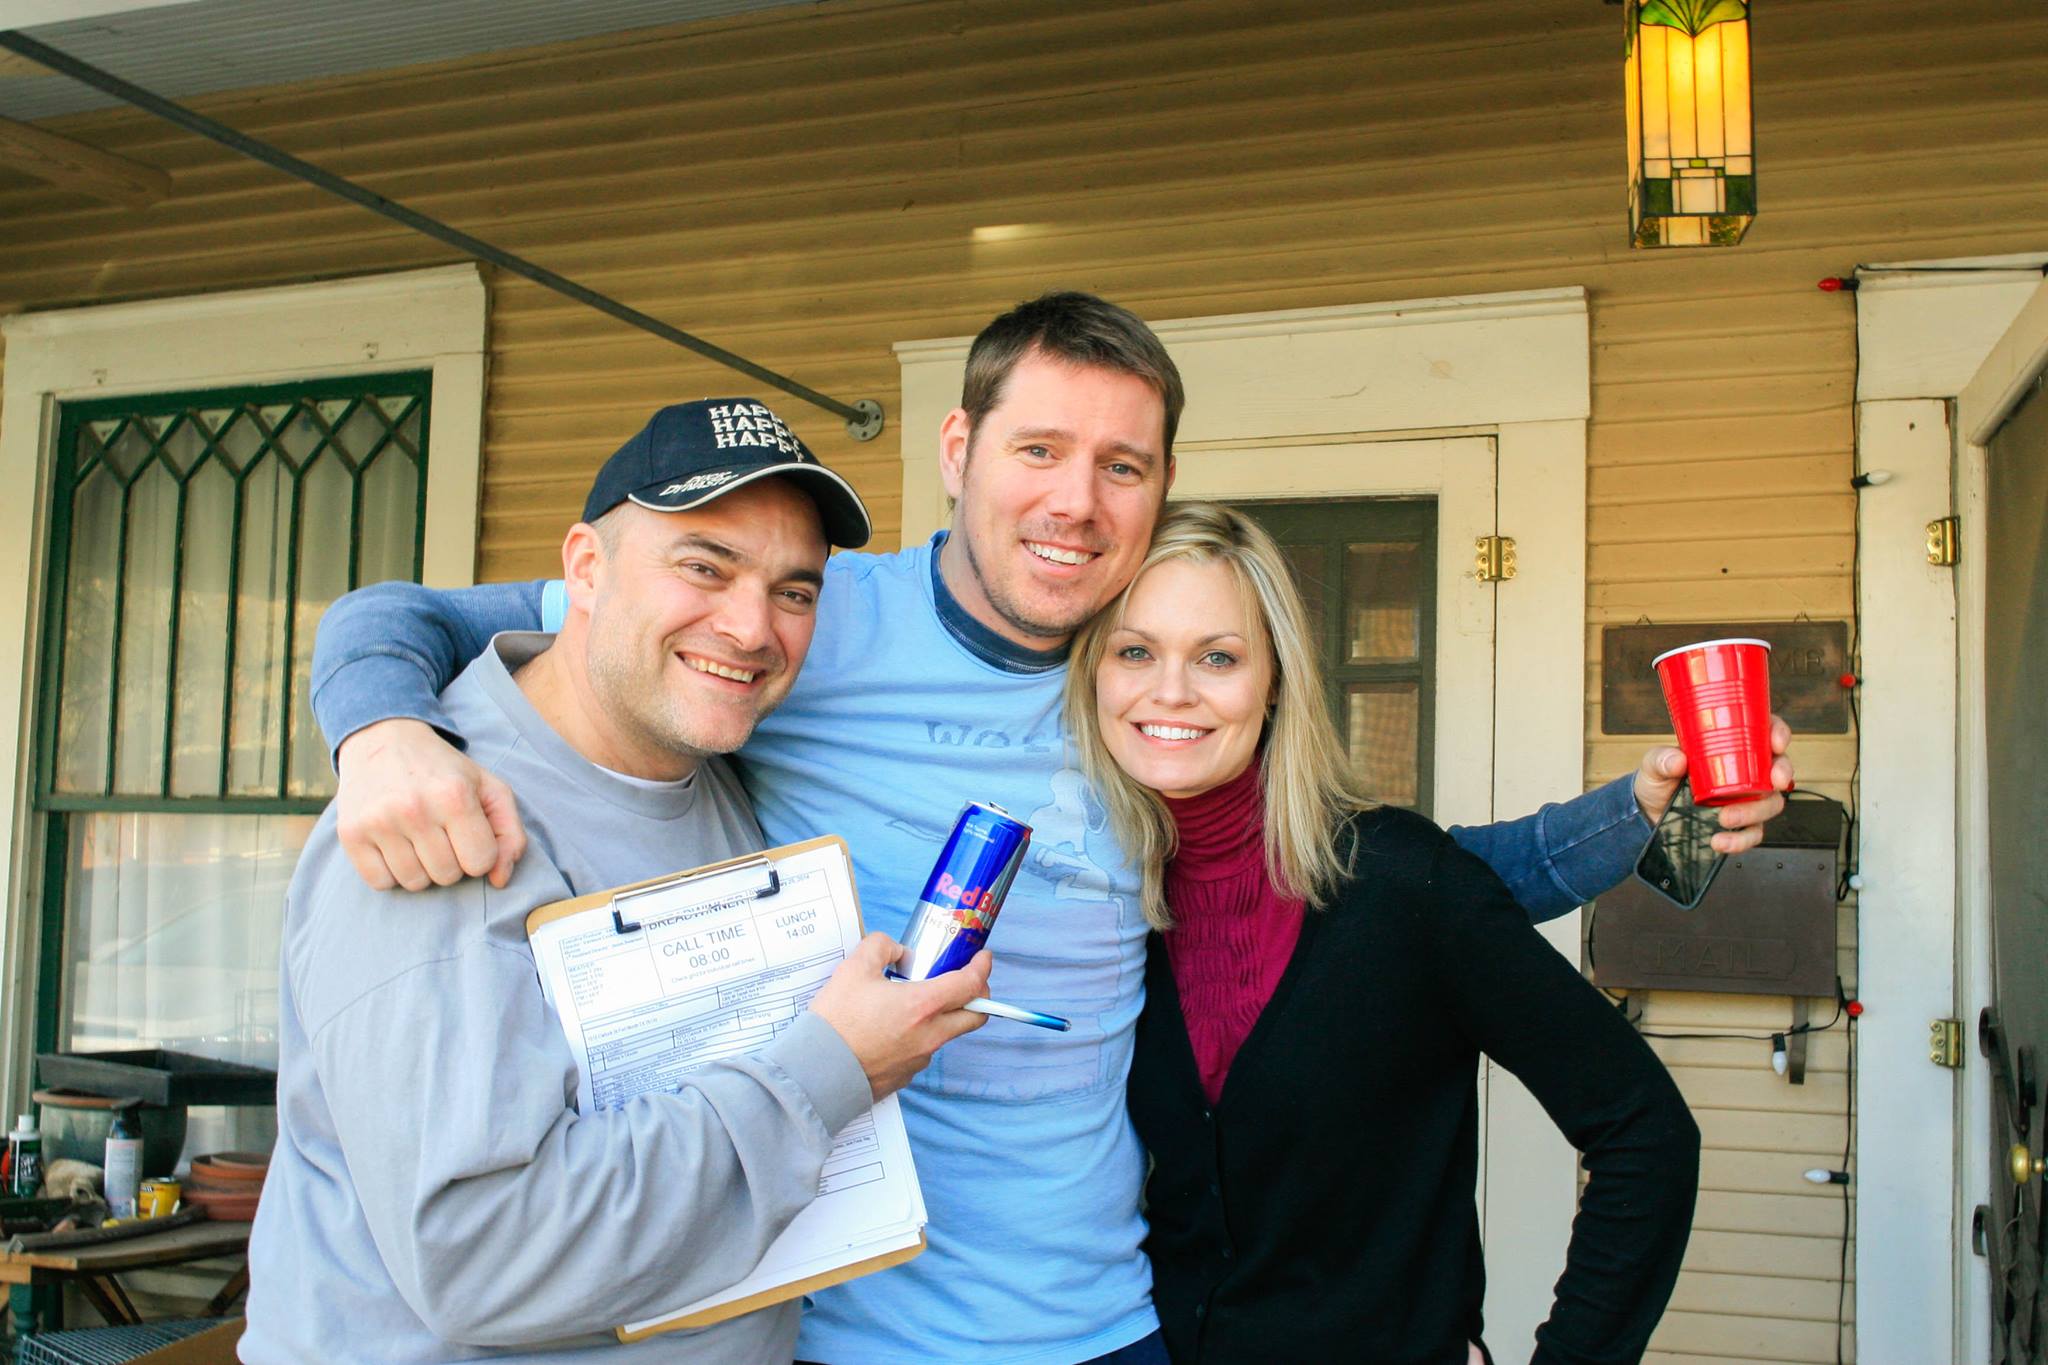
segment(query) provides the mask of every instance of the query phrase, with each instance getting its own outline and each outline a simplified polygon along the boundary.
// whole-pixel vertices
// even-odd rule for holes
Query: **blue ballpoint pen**
[[[967,1011],[1010,1020],[1056,1031],[1068,1031],[1071,1025],[1069,1020],[1061,1017],[1025,1009],[986,998],[976,998],[968,1001],[963,1007]]]

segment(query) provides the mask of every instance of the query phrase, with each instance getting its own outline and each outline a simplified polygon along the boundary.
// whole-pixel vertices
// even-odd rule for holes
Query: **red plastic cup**
[[[1737,802],[1771,793],[1769,642],[1756,639],[1720,639],[1686,645],[1661,654],[1653,661],[1680,745],[1686,757],[1694,802],[1713,807]]]

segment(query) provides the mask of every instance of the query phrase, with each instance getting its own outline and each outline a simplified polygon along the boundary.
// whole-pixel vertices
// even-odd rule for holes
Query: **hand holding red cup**
[[[1653,661],[1686,763],[1695,803],[1705,806],[1728,805],[1773,793],[1769,672],[1770,645],[1763,640],[1739,638],[1704,641],[1664,652]]]

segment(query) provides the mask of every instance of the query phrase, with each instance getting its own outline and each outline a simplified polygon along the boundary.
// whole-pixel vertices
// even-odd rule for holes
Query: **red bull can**
[[[920,981],[961,968],[983,947],[1021,863],[1031,836],[1031,828],[992,803],[969,802],[963,809],[928,880],[904,936],[905,958],[890,974]]]

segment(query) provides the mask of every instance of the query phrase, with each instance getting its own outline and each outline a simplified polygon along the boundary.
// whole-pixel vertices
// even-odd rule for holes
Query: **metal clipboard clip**
[[[781,892],[779,873],[766,855],[759,855],[709,875],[686,874],[620,893],[613,897],[611,911],[616,934],[638,933],[643,926],[636,920],[627,920],[622,913],[628,902],[649,896],[667,893],[682,884],[701,883],[707,887],[715,886],[729,879],[737,879],[741,883],[726,894],[707,896],[706,902],[741,898],[762,899],[773,897]]]

